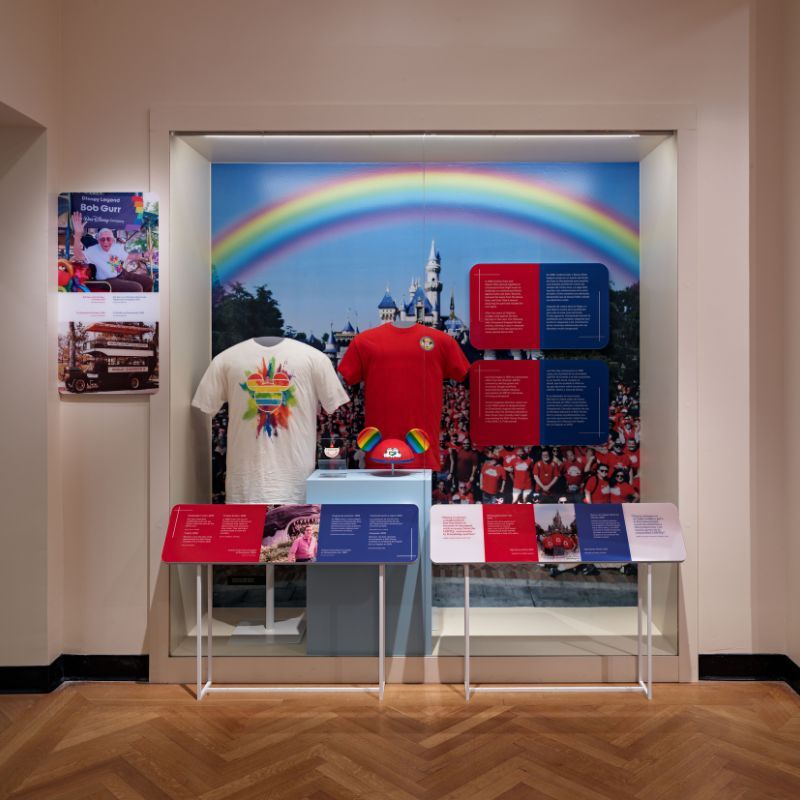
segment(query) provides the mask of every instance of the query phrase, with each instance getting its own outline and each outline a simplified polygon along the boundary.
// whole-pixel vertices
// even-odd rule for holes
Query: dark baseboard
[[[800,667],[785,654],[713,654],[715,655],[699,655],[699,676],[701,680],[718,680],[783,681],[800,694]]]
[[[0,693],[50,693],[65,681],[114,681],[147,682],[149,678],[149,657],[145,655],[88,655],[62,654],[52,664],[43,666],[0,667]],[[699,680],[744,681],[783,681],[800,694],[800,667],[785,654],[700,654],[699,659]]]
[[[62,654],[49,665],[42,666],[0,667],[0,693],[46,693],[51,692],[66,681],[114,681],[147,682],[149,678],[149,657],[145,655],[86,655]]]

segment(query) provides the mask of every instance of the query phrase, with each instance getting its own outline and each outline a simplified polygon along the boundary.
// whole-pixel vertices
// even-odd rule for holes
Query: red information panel
[[[491,446],[499,444],[512,444],[516,446],[528,446],[540,443],[540,397],[539,382],[540,376],[539,361],[478,361],[472,365],[470,373],[471,406],[470,413],[470,434],[473,443],[478,446]]]
[[[477,264],[470,271],[470,340],[476,349],[540,349],[540,290],[539,265],[525,264]]]
[[[527,504],[497,506],[483,506],[485,561],[490,563],[533,562],[538,561],[537,540],[533,534],[534,526],[534,506]]]
[[[266,505],[233,505],[177,505],[172,510],[161,559],[167,563],[258,563],[267,509]]]

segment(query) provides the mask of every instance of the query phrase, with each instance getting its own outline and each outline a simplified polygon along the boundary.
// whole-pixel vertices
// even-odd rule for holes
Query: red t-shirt
[[[443,401],[443,379],[464,380],[470,365],[456,340],[441,331],[417,324],[404,328],[387,323],[357,335],[350,344],[338,368],[345,381],[351,385],[364,381],[365,409],[365,425],[377,427],[385,438],[392,437],[403,439],[411,428],[420,427],[428,435],[431,445],[427,452],[416,457],[407,467],[439,469],[439,438]]]
[[[590,500],[592,504],[607,504],[611,502],[610,495],[611,488],[609,482],[598,475],[592,475],[587,481],[585,491],[589,493]]]
[[[496,494],[499,489],[501,481],[505,475],[504,470],[498,465],[485,464],[481,471],[482,483],[482,490],[488,494]]]
[[[437,488],[433,490],[432,495],[432,500],[434,504],[446,504],[450,502],[451,495],[446,491],[442,491]]]
[[[540,459],[534,466],[533,473],[546,488],[560,473],[559,466],[552,461],[546,463]],[[551,491],[555,486],[551,486],[547,491]],[[537,490],[540,488],[537,483]]]
[[[444,472],[448,472],[450,468],[450,462],[451,452],[450,447],[440,450],[440,464],[439,471]]]
[[[602,463],[608,465],[610,473],[613,473],[616,468],[620,466],[627,469],[629,465],[629,459],[627,453],[616,453],[611,451],[601,457],[599,455],[598,460]]]
[[[531,489],[533,485],[530,470],[532,464],[532,460],[528,458],[525,459],[517,457],[513,467],[513,488],[520,490],[526,490]]]
[[[613,504],[620,504],[630,502],[630,498],[634,495],[636,491],[630,483],[622,482],[623,483],[618,483],[610,490],[610,502]]]
[[[619,429],[626,442],[636,439],[636,430],[631,426],[623,426]]]
[[[468,451],[462,448],[457,448],[455,458],[455,477],[457,482],[468,482],[471,478],[473,472],[477,466],[479,461],[478,454],[473,450]]]
[[[566,460],[561,464],[561,469],[566,481],[567,487],[573,490],[583,484],[585,459],[577,456],[575,461],[570,461]]]
[[[519,457],[514,450],[504,450],[501,453],[502,465],[505,470],[509,471],[513,469],[514,465],[519,458]]]

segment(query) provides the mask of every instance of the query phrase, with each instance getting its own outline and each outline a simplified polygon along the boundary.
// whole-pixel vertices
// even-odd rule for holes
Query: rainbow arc
[[[266,267],[290,250],[306,247],[345,232],[406,220],[457,220],[540,234],[563,241],[584,252],[591,260],[606,262],[612,276],[627,284],[639,278],[639,234],[635,226],[612,211],[537,180],[487,169],[443,166],[423,168],[415,165],[382,169],[321,184],[259,210],[222,231],[213,241],[213,260],[221,282],[245,281],[250,273]]]

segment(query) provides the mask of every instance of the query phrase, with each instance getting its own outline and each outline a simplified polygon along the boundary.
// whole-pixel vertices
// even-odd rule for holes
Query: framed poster
[[[57,273],[59,317],[58,348],[58,387],[61,394],[110,393],[154,393],[158,387],[159,343],[159,211],[156,196],[139,192],[122,193],[69,193],[59,195]]]

